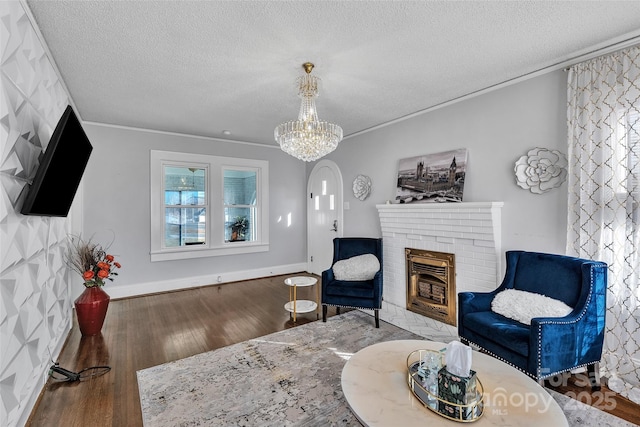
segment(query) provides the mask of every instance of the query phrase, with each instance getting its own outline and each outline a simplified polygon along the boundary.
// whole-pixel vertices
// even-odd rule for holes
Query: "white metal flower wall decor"
[[[371,186],[372,184],[371,179],[367,176],[363,175],[359,175],[354,179],[353,186],[353,193],[355,197],[362,201],[366,199],[369,195],[371,190]]]
[[[532,193],[541,194],[558,187],[566,180],[568,163],[565,155],[557,150],[550,150],[542,148],[534,148],[515,162],[515,172],[517,185],[524,189],[529,189]]]

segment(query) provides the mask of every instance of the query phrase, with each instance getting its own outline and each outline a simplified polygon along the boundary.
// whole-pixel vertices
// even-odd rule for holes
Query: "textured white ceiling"
[[[340,124],[347,136],[565,61],[628,38],[640,36],[640,1],[201,1],[27,1],[83,120],[97,122],[276,145],[272,133],[277,124],[297,117],[299,105],[294,79],[303,72],[301,64],[307,60],[316,63],[314,74],[323,79],[317,103],[319,118]],[[222,130],[232,131],[229,137]]]

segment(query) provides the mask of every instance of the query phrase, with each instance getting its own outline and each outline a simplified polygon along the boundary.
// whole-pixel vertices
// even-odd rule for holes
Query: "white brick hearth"
[[[501,275],[501,214],[502,202],[463,202],[461,203],[425,203],[377,205],[381,224],[383,244],[384,288],[383,292],[384,300],[380,318],[388,322],[404,328],[431,339],[447,342],[457,338],[457,328],[406,310],[406,271],[405,248],[411,248],[451,253],[455,254],[457,292],[470,291],[492,291],[498,286],[498,279]]]

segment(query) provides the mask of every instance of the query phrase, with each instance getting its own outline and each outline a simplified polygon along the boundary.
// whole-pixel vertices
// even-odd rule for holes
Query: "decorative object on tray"
[[[445,355],[446,363],[440,370],[438,374],[438,397],[441,399],[438,406],[438,411],[447,417],[451,417],[457,420],[469,420],[474,418],[474,412],[475,408],[473,404],[477,399],[477,385],[476,372],[471,369],[472,359],[472,351],[470,347],[458,341],[452,341],[447,346]]]
[[[447,366],[442,363],[443,352],[449,351],[444,349],[440,351],[428,350],[417,350],[409,354],[407,358],[408,382],[409,388],[417,399],[427,408],[443,417],[454,421],[465,422],[471,422],[476,421],[482,416],[484,407],[483,386],[473,370],[469,370],[469,377],[460,377],[447,371]]]
[[[362,201],[364,201],[369,195],[371,191],[371,187],[372,183],[370,177],[363,175],[358,175],[353,182],[353,193],[355,197]]]
[[[516,178],[517,185],[524,189],[529,189],[532,193],[541,194],[560,186],[566,181],[568,163],[565,155],[557,150],[550,150],[543,148],[534,148],[516,161],[514,169]]]
[[[80,330],[83,336],[90,336],[100,334],[106,315],[110,299],[109,295],[101,289],[108,280],[113,282],[113,277],[118,275],[116,270],[121,267],[120,263],[115,261],[114,256],[106,252],[109,247],[104,248],[102,245],[92,242],[91,239],[85,241],[79,236],[71,236],[68,251],[65,258],[68,265],[82,276],[84,282],[85,290],[74,302]]]
[[[442,366],[442,355],[440,352],[430,351],[426,351],[422,357],[420,357],[420,363],[418,369],[418,374],[422,381],[422,385],[428,391],[427,402],[432,408],[436,408],[437,404],[438,388],[438,373]]]
[[[467,149],[459,149],[450,151],[401,159],[399,163],[396,184],[396,194],[395,203],[428,202],[462,202],[467,160]]]

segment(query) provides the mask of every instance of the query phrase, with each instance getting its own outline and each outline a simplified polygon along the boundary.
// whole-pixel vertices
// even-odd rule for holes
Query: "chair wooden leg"
[[[322,321],[325,322],[326,322],[327,314],[327,310],[328,308],[326,304],[323,304],[322,307]]]
[[[595,363],[587,366],[587,370],[590,383],[592,392],[601,390],[601,383],[599,369],[599,362]]]
[[[378,328],[379,328],[379,310],[377,309],[374,310],[375,323],[375,327]]]
[[[338,306],[336,306],[336,314],[339,315],[340,313],[340,307]]]

